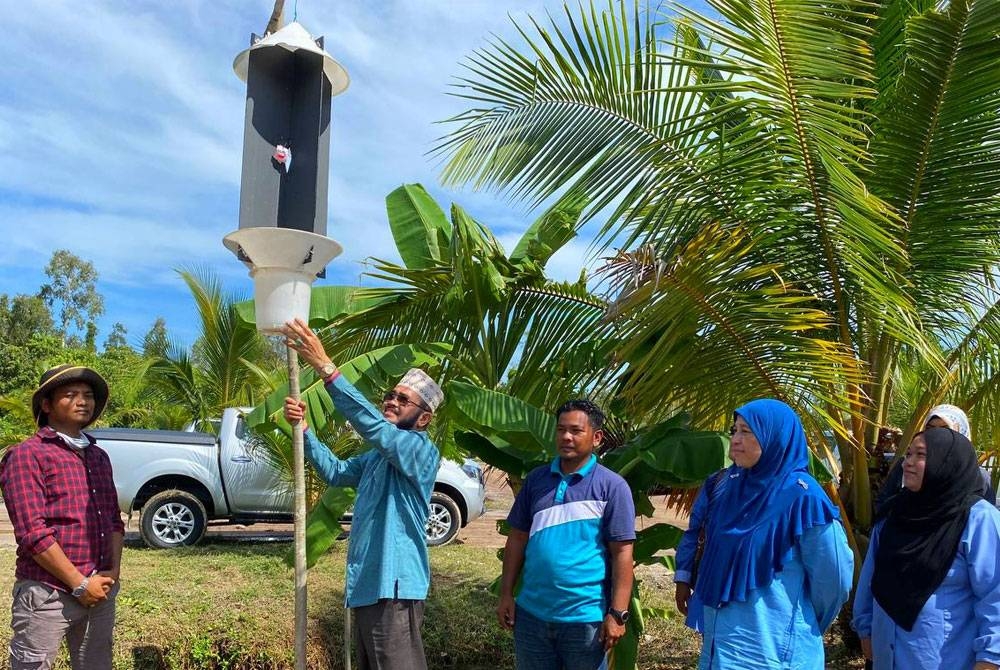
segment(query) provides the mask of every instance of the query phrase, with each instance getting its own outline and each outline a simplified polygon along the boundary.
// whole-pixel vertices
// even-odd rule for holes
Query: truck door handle
[[[231,457],[231,462],[242,463],[251,463],[252,459],[248,456],[242,455],[244,456],[235,456]]]

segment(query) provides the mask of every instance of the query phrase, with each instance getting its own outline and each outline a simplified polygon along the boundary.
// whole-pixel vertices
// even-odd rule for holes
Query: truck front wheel
[[[461,528],[462,519],[457,503],[448,495],[439,491],[434,491],[431,496],[429,508],[429,514],[426,526],[427,546],[442,546],[452,541]]]
[[[170,548],[193,545],[200,541],[205,532],[207,515],[204,506],[198,498],[188,492],[174,489],[161,492],[150,498],[143,507],[140,517],[140,533],[145,543],[152,548]]]

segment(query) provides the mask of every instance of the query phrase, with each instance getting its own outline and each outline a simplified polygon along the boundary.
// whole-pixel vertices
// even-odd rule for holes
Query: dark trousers
[[[421,635],[421,628],[424,610],[424,600],[399,600],[383,599],[372,605],[352,608],[354,623],[354,638],[359,670],[426,670],[427,666]]]

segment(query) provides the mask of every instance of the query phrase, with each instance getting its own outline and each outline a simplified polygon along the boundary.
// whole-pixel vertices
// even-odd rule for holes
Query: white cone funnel
[[[291,229],[258,227],[239,230],[226,235],[224,245],[249,267],[254,281],[255,323],[258,331],[268,334],[278,334],[285,322],[298,318],[308,322],[310,309],[311,286],[317,275],[330,261],[342,252],[342,247],[336,242],[322,235]]]

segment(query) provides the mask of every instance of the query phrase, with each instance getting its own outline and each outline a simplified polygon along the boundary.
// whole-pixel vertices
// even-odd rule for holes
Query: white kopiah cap
[[[398,385],[404,386],[413,390],[433,412],[435,411],[444,398],[443,392],[438,384],[427,373],[420,369],[416,368],[412,368],[403,376]]]

